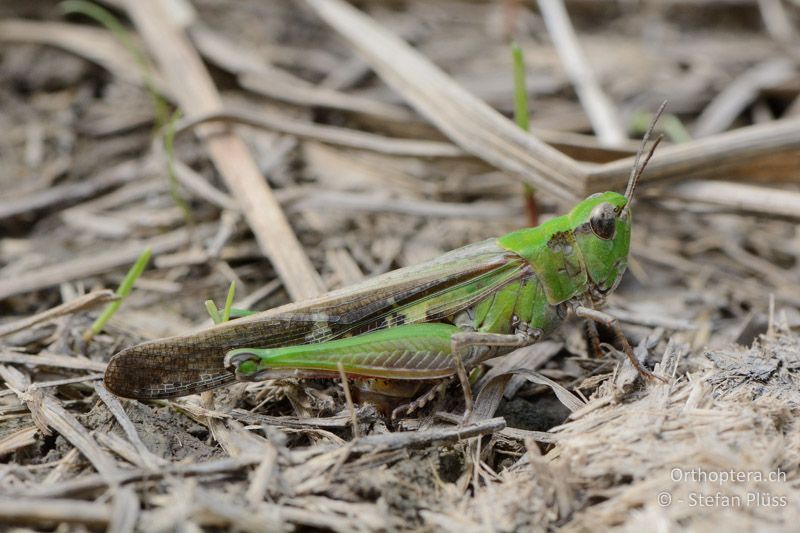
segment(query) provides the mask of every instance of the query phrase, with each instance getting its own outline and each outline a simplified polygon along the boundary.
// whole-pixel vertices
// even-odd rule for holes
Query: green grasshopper
[[[660,138],[655,142],[640,166],[640,159],[650,134],[648,129],[637,157],[624,195],[613,192],[595,193],[576,205],[568,214],[552,219],[536,227],[524,229],[455,250],[423,264],[399,269],[314,299],[293,303],[221,324],[199,333],[148,342],[123,350],[110,360],[104,377],[107,388],[119,396],[140,399],[176,397],[201,392],[235,382],[282,378],[338,378],[341,370],[376,395],[414,397],[420,383],[434,383],[429,392],[404,407],[406,413],[424,405],[443,384],[457,377],[464,391],[467,414],[472,409],[472,394],[467,372],[484,361],[534,343],[551,333],[572,309],[576,315],[610,327],[631,363],[643,376],[660,379],[639,363],[614,317],[596,309],[617,286],[627,266],[631,227],[631,203],[635,187]]]

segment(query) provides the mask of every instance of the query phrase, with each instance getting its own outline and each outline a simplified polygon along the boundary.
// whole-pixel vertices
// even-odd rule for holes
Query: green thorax
[[[498,244],[524,258],[542,283],[549,303],[554,305],[574,298],[586,292],[592,286],[604,293],[614,289],[626,268],[630,240],[631,218],[630,208],[621,214],[627,202],[624,196],[614,192],[605,192],[590,196],[575,206],[570,213],[552,219],[536,227],[518,230],[498,238]],[[615,231],[610,239],[602,239],[593,231],[590,221],[597,208],[604,203],[612,205],[615,216]]]

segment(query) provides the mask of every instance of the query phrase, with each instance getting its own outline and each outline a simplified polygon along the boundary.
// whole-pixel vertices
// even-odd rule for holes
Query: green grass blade
[[[222,323],[222,318],[219,313],[219,311],[216,305],[212,299],[210,299],[205,301],[205,306],[207,311],[211,317],[215,325]]]
[[[528,96],[525,79],[525,71],[523,51],[516,41],[511,43],[513,71],[514,91],[514,116],[516,124],[524,131],[529,131],[530,126],[529,119]],[[538,212],[535,197],[535,191],[534,187],[527,183],[523,183],[524,197],[531,225],[536,225],[538,222]]]
[[[136,44],[130,33],[120,21],[109,11],[94,2],[83,0],[66,0],[58,4],[66,14],[79,14],[89,17],[105,27],[119,40],[132,56],[140,68],[145,87],[153,103],[157,125],[157,129],[167,122],[169,115],[168,104],[156,89],[152,74],[153,70],[147,56]]]
[[[232,281],[229,287],[228,291],[224,311],[223,309],[222,321],[226,322],[230,319],[232,306],[235,292],[236,288],[236,282]]]
[[[65,14],[80,14],[89,17],[102,25],[112,33],[125,47],[134,57],[137,63],[141,66],[147,66],[147,61],[146,57],[136,45],[130,34],[123,24],[109,11],[98,4],[90,1],[82,0],[65,0],[58,5]]]
[[[236,287],[235,281],[232,281],[229,287],[224,308],[222,309],[218,309],[214,301],[211,299],[205,301],[205,307],[215,325],[228,321],[232,317],[237,318],[248,314],[252,314],[252,312],[232,308]]]
[[[167,160],[167,172],[169,180],[169,190],[174,203],[178,206],[182,213],[184,220],[187,225],[192,226],[194,221],[192,216],[190,207],[185,198],[181,195],[178,181],[174,166],[174,140],[176,131],[175,127],[181,116],[180,110],[175,110],[164,128],[163,144]]]
[[[529,131],[529,120],[528,99],[525,78],[525,74],[524,59],[522,49],[516,42],[512,42],[511,46],[513,67],[514,91],[514,115],[516,124],[525,131]]]
[[[152,255],[152,250],[148,246],[140,255],[134,264],[132,265],[116,292],[119,299],[108,304],[101,314],[94,322],[90,328],[84,335],[84,339],[88,342],[94,336],[100,333],[109,319],[114,315],[121,305],[124,300],[130,293],[136,281],[140,276],[146,267]]]
[[[175,125],[180,117],[180,111],[170,114],[170,107],[167,101],[158,91],[154,82],[154,70],[146,55],[136,44],[130,33],[120,21],[109,11],[94,2],[83,0],[65,0],[59,4],[63,11],[68,14],[80,14],[95,20],[109,31],[119,40],[132,56],[139,67],[145,88],[153,106],[156,132],[165,131],[163,144],[167,155],[167,172],[169,179],[169,188],[172,199],[182,212],[184,220],[190,227],[193,223],[190,207],[187,201],[181,196],[174,169],[173,144],[175,133]]]

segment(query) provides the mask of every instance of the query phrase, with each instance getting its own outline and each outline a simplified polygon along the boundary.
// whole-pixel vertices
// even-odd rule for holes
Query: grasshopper
[[[443,384],[458,377],[465,395],[465,418],[473,407],[468,372],[486,360],[534,343],[551,333],[569,313],[611,327],[626,356],[642,376],[661,379],[639,363],[614,317],[597,309],[617,286],[627,266],[632,218],[631,203],[636,185],[660,138],[656,140],[640,165],[640,159],[653,128],[652,124],[636,157],[625,193],[607,192],[594,194],[577,204],[569,213],[535,226],[454,250],[423,264],[399,269],[314,299],[293,303],[218,325],[199,333],[146,342],[123,350],[110,359],[105,375],[106,387],[119,396],[138,399],[170,398],[201,392],[234,382],[281,378],[339,378],[341,370],[376,395],[414,397],[421,383],[434,383],[428,392],[401,409],[409,412],[424,405]]]

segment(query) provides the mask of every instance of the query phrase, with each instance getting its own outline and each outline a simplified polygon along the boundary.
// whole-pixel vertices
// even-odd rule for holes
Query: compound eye
[[[590,225],[594,234],[601,239],[605,240],[609,240],[614,237],[616,226],[616,219],[614,207],[608,203],[603,203],[595,207],[590,214]]]

